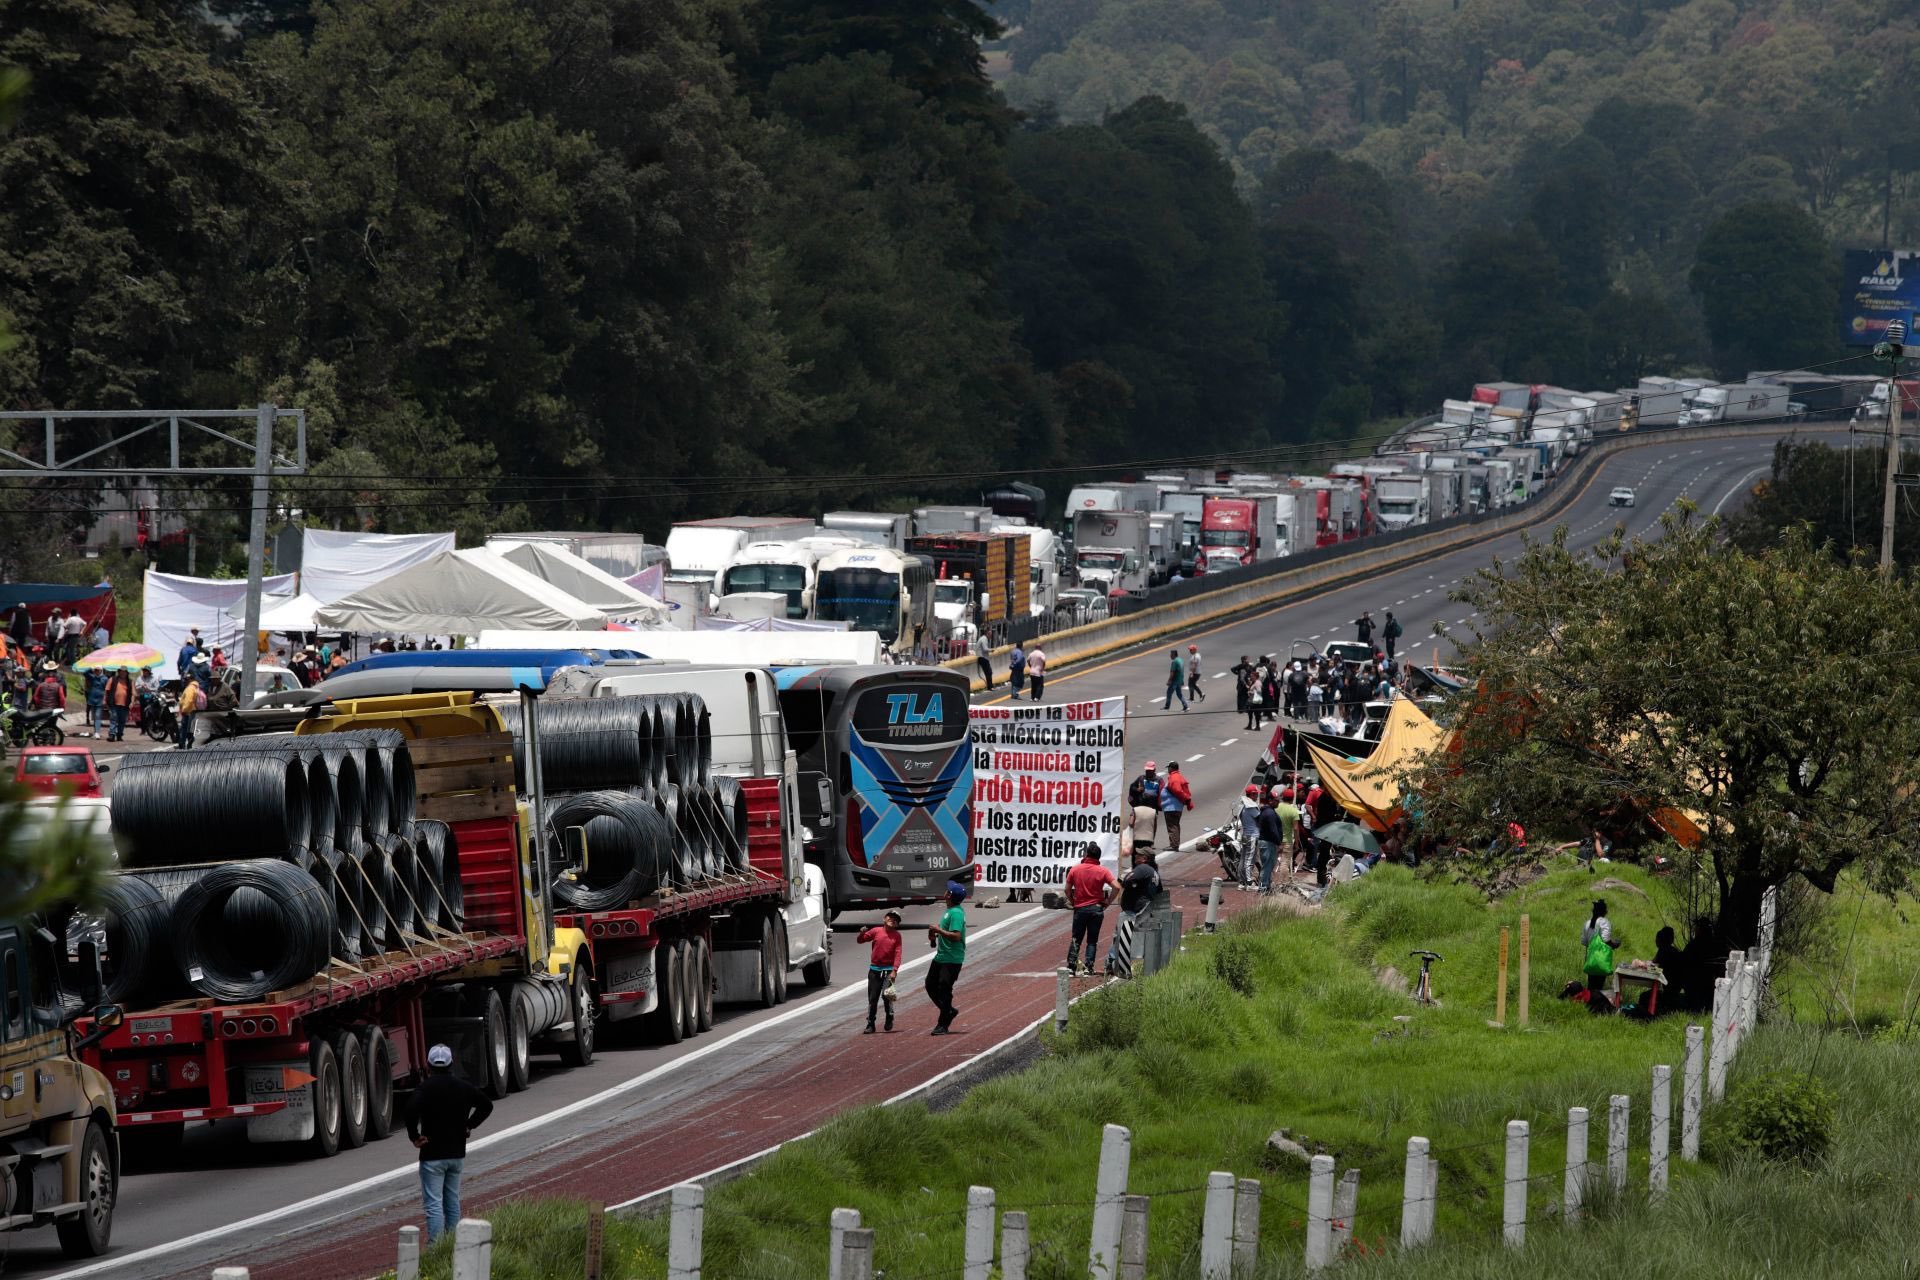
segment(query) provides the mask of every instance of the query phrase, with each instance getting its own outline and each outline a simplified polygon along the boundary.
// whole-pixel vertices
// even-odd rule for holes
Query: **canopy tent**
[[[455,548],[453,533],[403,534],[374,534],[309,528],[302,531],[300,582],[303,592],[329,604],[372,586],[404,570]]]
[[[18,604],[26,607],[33,627],[32,636],[39,640],[48,640],[46,626],[53,610],[57,608],[67,615],[79,611],[86,623],[86,634],[89,638],[97,627],[104,626],[111,634],[117,622],[116,602],[111,584],[103,582],[91,588],[69,584],[15,583],[0,585],[0,629],[10,622],[13,608]]]
[[[1386,830],[1399,818],[1402,807],[1402,787],[1398,776],[1426,755],[1446,749],[1448,734],[1408,698],[1394,701],[1379,740],[1368,760],[1352,762],[1313,742],[1307,744],[1323,786],[1349,814],[1377,830]]]
[[[302,592],[289,598],[263,601],[258,627],[262,631],[281,633],[304,633],[318,630],[314,616],[323,605],[322,601],[307,593]],[[244,621],[244,603],[227,611],[237,621]]]
[[[496,541],[492,549],[500,556],[578,600],[623,623],[649,629],[670,627],[668,607],[554,543],[534,542],[505,543]]]
[[[244,579],[205,579],[165,574],[149,569],[145,575],[143,593],[143,642],[171,656],[184,644],[191,628],[198,628],[207,647],[218,645],[233,651],[244,633],[242,615],[248,584]],[[296,575],[286,574],[263,578],[262,612],[295,595]]]
[[[472,636],[501,626],[530,631],[601,629],[608,623],[605,614],[493,552],[474,548],[445,551],[352,595],[323,606],[315,617],[317,627],[363,633]]]

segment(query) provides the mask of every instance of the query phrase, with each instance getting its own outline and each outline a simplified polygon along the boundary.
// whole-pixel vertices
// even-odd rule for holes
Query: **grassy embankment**
[[[1920,1090],[1912,1086],[1912,1047],[1797,1025],[1766,1030],[1741,1058],[1739,1076],[1774,1067],[1815,1070],[1840,1098],[1835,1154],[1812,1174],[1713,1162],[1679,1170],[1667,1208],[1648,1214],[1636,1192],[1573,1235],[1554,1225],[1566,1108],[1586,1104],[1595,1114],[1592,1155],[1603,1157],[1606,1098],[1619,1091],[1635,1098],[1632,1188],[1644,1188],[1647,1090],[1652,1063],[1680,1064],[1684,1022],[1597,1019],[1553,996],[1577,968],[1577,934],[1596,880],[1567,869],[1490,906],[1476,892],[1388,868],[1355,886],[1333,911],[1305,919],[1261,911],[1216,938],[1196,938],[1168,974],[1105,992],[1077,1006],[1071,1028],[1031,1070],[985,1085],[941,1115],[916,1107],[855,1111],[708,1198],[705,1273],[726,1280],[825,1274],[827,1216],[836,1205],[857,1206],[877,1232],[878,1265],[890,1276],[957,1275],[966,1186],[994,1186],[1001,1208],[1029,1211],[1036,1253],[1032,1277],[1083,1275],[1100,1125],[1117,1121],[1134,1130],[1132,1188],[1152,1195],[1152,1275],[1181,1278],[1195,1274],[1202,1186],[1211,1168],[1263,1179],[1263,1277],[1299,1273],[1307,1180],[1298,1166],[1265,1162],[1266,1135],[1283,1126],[1363,1171],[1353,1271],[1366,1275],[1442,1277],[1602,1274],[1627,1276],[1898,1275],[1899,1240],[1920,1240],[1910,1186],[1911,1135],[1920,1124]],[[496,1211],[495,1275],[507,1280],[579,1275],[583,1233],[579,1206],[548,1201]],[[1429,1136],[1442,1164],[1437,1247],[1404,1259],[1394,1256],[1405,1137]],[[1533,1030],[1490,1029],[1497,929],[1528,911],[1534,926]],[[1504,1121],[1533,1121],[1532,1241],[1518,1256],[1496,1244]],[[1858,986],[1864,1000],[1898,999],[1902,984],[1888,976],[1901,916],[1878,900],[1857,913],[1847,898],[1822,925],[1883,971]],[[1679,919],[1666,884],[1620,866],[1605,893],[1632,956],[1649,952],[1656,927]],[[665,1221],[608,1224],[608,1276],[664,1275]],[[1417,1010],[1374,980],[1376,965],[1404,966],[1412,947],[1436,949],[1439,1010]],[[1787,1006],[1801,1012],[1813,998],[1796,989]],[[446,1275],[444,1245],[427,1274]]]

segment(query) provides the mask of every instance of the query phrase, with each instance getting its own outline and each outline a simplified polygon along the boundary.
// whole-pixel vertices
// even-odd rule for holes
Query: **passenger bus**
[[[904,653],[913,653],[932,626],[933,570],[925,558],[877,546],[839,549],[819,560],[814,604],[816,620],[846,622],[852,629],[878,632],[886,649]]]
[[[789,743],[799,757],[801,811],[808,857],[826,872],[831,913],[939,901],[949,880],[971,881],[976,871],[971,848],[973,771],[967,678],[944,669],[924,667],[821,665],[778,668],[774,673]]]

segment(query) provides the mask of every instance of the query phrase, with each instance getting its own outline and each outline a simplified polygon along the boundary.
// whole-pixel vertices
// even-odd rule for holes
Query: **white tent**
[[[243,623],[235,614],[243,614],[248,582],[243,579],[206,579],[160,573],[150,569],[145,572],[143,591],[143,642],[167,655],[170,661],[185,641],[190,629],[198,627],[207,646],[220,645],[233,652],[243,633]],[[295,594],[295,574],[285,574],[263,578],[263,612]]]
[[[491,551],[476,548],[446,551],[317,611],[317,626],[365,634],[440,635],[476,635],[488,629],[503,627],[533,631],[605,628],[606,615]]]
[[[476,646],[480,649],[563,648],[631,651],[650,658],[706,664],[774,666],[840,662],[872,666],[883,661],[879,635],[871,631],[774,632],[737,631],[631,631],[585,630],[544,634],[505,628],[481,631]]]
[[[455,548],[454,533],[404,534],[374,534],[345,531],[307,529],[302,532],[301,590],[324,602],[332,602],[365,589],[412,566]]]
[[[505,543],[496,540],[490,549],[516,565],[618,621],[646,628],[663,628],[670,625],[666,606],[562,547],[552,543],[536,542]]]
[[[850,622],[835,620],[809,620],[774,617],[736,618],[710,615],[696,619],[693,631],[747,631],[759,633],[782,632],[825,632],[846,631],[850,629]]]
[[[323,605],[323,601],[303,592],[289,598],[264,600],[259,620],[259,630],[287,634],[316,631],[315,614]],[[227,611],[235,620],[244,623],[244,603]]]

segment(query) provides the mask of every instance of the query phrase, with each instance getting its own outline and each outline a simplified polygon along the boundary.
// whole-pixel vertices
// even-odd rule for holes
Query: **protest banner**
[[[974,746],[973,844],[980,888],[998,890],[1058,888],[1089,842],[1100,844],[1105,864],[1117,869],[1124,818],[1125,782],[1125,697],[1035,706],[1018,702],[970,708],[971,729]]]

